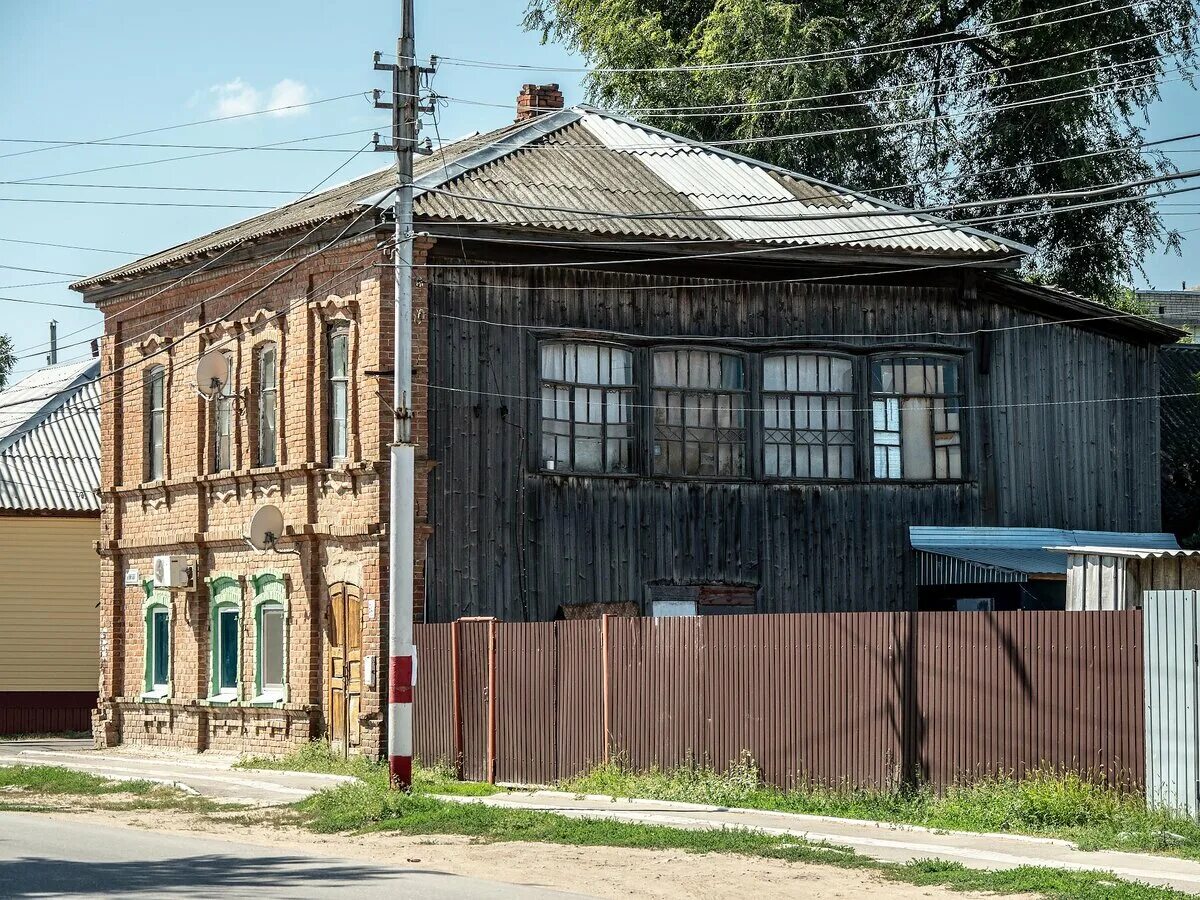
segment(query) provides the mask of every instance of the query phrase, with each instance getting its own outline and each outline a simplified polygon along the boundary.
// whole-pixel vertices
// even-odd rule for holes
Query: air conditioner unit
[[[192,586],[192,573],[186,557],[181,555],[160,555],[153,558],[153,582],[155,587],[164,588],[187,588]]]

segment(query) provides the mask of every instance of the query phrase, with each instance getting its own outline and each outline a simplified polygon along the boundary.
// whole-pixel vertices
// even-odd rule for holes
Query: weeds
[[[754,762],[746,758],[722,772],[697,764],[667,771],[636,772],[619,763],[604,764],[581,776],[561,782],[560,789],[574,792],[677,801],[920,825],[934,829],[1016,833],[1059,837],[1076,842],[1081,848],[1165,852],[1200,859],[1200,824],[1147,808],[1142,797],[1072,773],[1035,772],[1022,779],[998,776],[952,786],[940,793],[927,786],[883,791],[845,788],[801,787],[786,791],[763,783]]]
[[[66,794],[83,795],[122,794],[145,795],[160,786],[152,782],[141,780],[117,781],[60,767],[46,765],[28,766],[19,765],[8,767],[0,767],[0,789],[22,790],[42,794]]]

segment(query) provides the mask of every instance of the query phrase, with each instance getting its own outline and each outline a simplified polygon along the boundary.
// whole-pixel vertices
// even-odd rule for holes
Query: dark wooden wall
[[[1075,401],[1155,395],[1157,348],[1069,325],[1023,328],[983,337],[962,332],[1043,322],[981,278],[978,287],[955,269],[935,283],[742,284],[714,281],[701,288],[671,289],[679,277],[561,268],[430,269],[430,383],[463,391],[429,392],[432,471],[430,485],[431,557],[427,572],[427,622],[446,621],[462,615],[495,615],[513,621],[552,619],[563,603],[642,600],[647,581],[709,581],[760,584],[759,612],[911,609],[915,603],[915,565],[906,535],[909,524],[1041,526],[1112,530],[1158,530],[1159,512],[1157,414],[1153,402],[1085,403]],[[975,478],[957,484],[777,484],[541,474],[536,471],[536,399],[536,356],[537,326],[614,329],[641,334],[737,338],[755,345],[781,335],[846,335],[806,344],[813,347],[958,348],[965,351],[969,406],[967,446]],[[803,277],[794,270],[736,275],[735,279]],[[892,335],[936,330],[960,335],[897,340]],[[662,290],[600,290],[652,285]]]

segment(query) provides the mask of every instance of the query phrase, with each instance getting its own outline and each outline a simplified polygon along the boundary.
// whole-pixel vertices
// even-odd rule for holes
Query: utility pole
[[[52,366],[58,362],[57,343],[57,321],[52,319],[49,324],[50,337],[49,344],[49,353],[47,357],[47,363]]]
[[[393,210],[395,235],[394,262],[394,347],[393,402],[395,423],[390,455],[389,592],[389,647],[387,732],[390,784],[394,789],[410,791],[412,780],[413,738],[413,690],[416,668],[413,628],[415,494],[415,448],[412,442],[412,351],[413,157],[417,144],[419,103],[417,97],[422,69],[415,65],[415,30],[413,0],[402,0],[402,24],[395,65],[380,63],[380,53],[375,53],[374,68],[392,72],[392,95],[388,103],[379,102],[377,90],[375,106],[392,109],[392,143],[380,144],[376,135],[375,150],[394,152],[397,166],[397,191]]]

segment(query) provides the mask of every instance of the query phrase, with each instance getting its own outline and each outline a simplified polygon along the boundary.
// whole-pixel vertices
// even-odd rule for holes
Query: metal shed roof
[[[1110,554],[1116,549],[1133,547],[1146,548],[1152,552],[1179,551],[1179,546],[1174,536],[1166,533],[1130,533],[1040,528],[910,526],[910,541],[913,548],[923,554],[920,576],[920,584],[933,584],[1025,580],[1031,575],[1066,575],[1068,562],[1065,547],[1080,546],[1099,548]]]
[[[1031,251],[1023,245],[901,207],[586,106],[578,106],[455,141],[415,163],[416,215],[421,219],[631,236],[867,249],[1004,261]],[[351,215],[388,194],[394,184],[394,168],[373,173],[71,285],[78,290],[179,263],[241,243],[316,224],[328,216]],[[830,212],[849,214],[849,218],[829,219]],[[745,221],[748,216],[787,221]]]
[[[80,363],[63,364],[38,370],[0,394],[0,509],[35,512],[99,512],[99,463],[100,459],[98,359]]]

